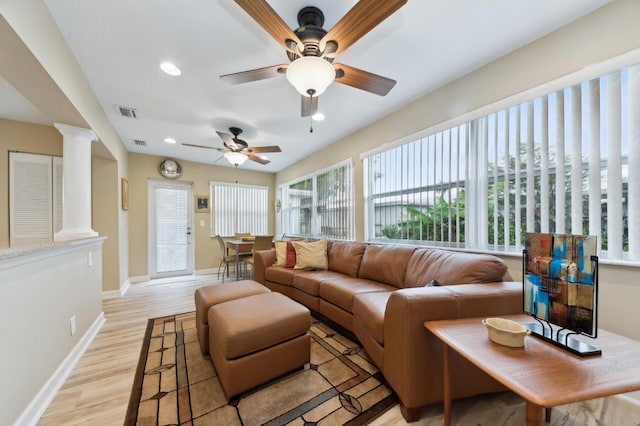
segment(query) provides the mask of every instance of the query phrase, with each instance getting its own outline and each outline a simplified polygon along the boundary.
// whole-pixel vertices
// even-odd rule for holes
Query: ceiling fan
[[[244,131],[237,127],[230,127],[229,130],[233,135],[233,137],[226,133],[215,131],[222,140],[224,148],[213,147],[186,143],[182,143],[182,145],[216,150],[222,152],[224,156],[229,162],[237,167],[242,164],[248,159],[264,165],[270,163],[270,161],[256,154],[271,152],[281,152],[280,146],[249,147],[248,143],[237,137]]]
[[[284,48],[291,63],[278,65],[219,76],[222,80],[237,84],[270,78],[285,74],[288,80],[302,96],[301,109],[302,118],[317,113],[317,98],[333,81],[379,95],[384,97],[394,86],[397,81],[343,64],[333,64],[333,60],[340,54],[406,3],[407,0],[360,0],[328,31],[323,28],[324,16],[320,9],[312,6],[302,8],[297,15],[299,27],[292,31],[265,0],[234,0],[238,4]]]

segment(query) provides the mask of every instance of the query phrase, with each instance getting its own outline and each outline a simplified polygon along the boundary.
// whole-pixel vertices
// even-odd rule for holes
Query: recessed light
[[[313,113],[312,119],[316,121],[321,121],[325,119],[324,113],[318,112],[314,114]]]
[[[164,62],[160,64],[160,68],[166,73],[173,76],[177,76],[181,75],[181,70],[174,64],[170,62]]]
[[[175,144],[177,143],[175,139],[171,138],[166,138],[163,140],[167,143],[171,144]]]

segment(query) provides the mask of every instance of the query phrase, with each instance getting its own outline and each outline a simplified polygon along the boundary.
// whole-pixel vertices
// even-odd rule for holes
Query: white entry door
[[[193,195],[192,184],[174,181],[150,180],[148,189],[149,235],[149,273],[151,278],[156,278],[185,275],[193,274],[193,257],[192,230],[193,208]]]

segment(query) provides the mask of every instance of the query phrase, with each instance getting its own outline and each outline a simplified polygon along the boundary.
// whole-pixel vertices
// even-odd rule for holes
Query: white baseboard
[[[129,288],[131,283],[128,279],[122,286],[119,290],[103,291],[102,294],[102,300],[107,299],[121,297],[125,295]]]
[[[145,276],[129,277],[129,281],[131,285],[132,284],[149,281],[150,280],[150,276],[148,275],[143,275]]]
[[[640,407],[640,400],[639,400],[632,396],[629,395],[634,394],[635,397],[635,392],[634,392],[630,394],[624,394],[616,395],[613,397],[618,398],[621,400],[625,403],[633,405],[637,407]]]
[[[107,299],[116,298],[121,296],[121,294],[120,290],[113,290],[109,291],[103,291],[102,294],[102,298],[103,300]]]
[[[66,357],[14,423],[14,426],[31,426],[36,424],[58,392],[77,363],[83,355],[101,328],[105,321],[104,312],[101,312],[91,326]]]
[[[206,269],[196,270],[193,274],[197,276],[202,275],[214,275],[218,273],[218,268],[209,268],[211,269]]]
[[[125,281],[125,282],[121,288],[120,291],[120,296],[124,296],[130,287],[131,283],[131,282],[129,279]]]

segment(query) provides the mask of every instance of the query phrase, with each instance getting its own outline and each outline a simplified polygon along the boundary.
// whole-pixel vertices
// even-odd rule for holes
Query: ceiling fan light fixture
[[[286,73],[286,77],[290,84],[292,84],[301,95],[309,96],[310,92],[315,96],[321,95],[334,80],[336,75],[335,70],[329,62],[319,57],[311,56],[306,56],[295,60],[288,67]]]
[[[244,154],[240,152],[233,151],[229,151],[224,153],[225,158],[232,164],[237,166],[241,165],[246,161],[248,157]]]

